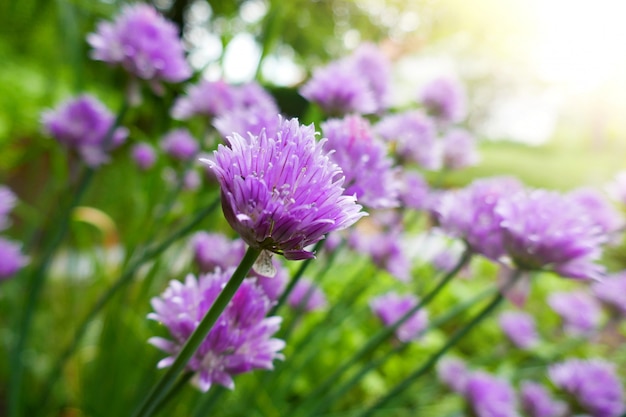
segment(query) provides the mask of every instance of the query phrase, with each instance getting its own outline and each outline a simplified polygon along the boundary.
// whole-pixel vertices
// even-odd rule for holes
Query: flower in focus
[[[414,296],[410,294],[400,295],[394,292],[386,293],[371,300],[370,306],[375,315],[378,316],[385,326],[391,326],[400,319],[413,308],[418,305],[419,300]],[[404,343],[417,339],[425,329],[428,323],[428,314],[424,309],[420,309],[409,317],[404,323],[397,328],[395,332],[398,339]]]
[[[466,381],[464,394],[473,411],[477,417],[519,417],[520,415],[516,409],[517,405],[515,394],[513,388],[506,382],[484,372],[472,372]]]
[[[430,117],[419,111],[410,111],[402,113],[389,115],[382,118],[375,126],[375,131],[385,140],[395,144],[395,149],[398,156],[402,161],[415,162],[423,168],[431,170],[436,170],[440,168],[442,164],[442,149],[440,143],[437,141],[435,125]]]
[[[253,280],[246,278],[205,339],[187,364],[187,368],[196,373],[194,381],[201,391],[206,391],[215,383],[231,389],[235,388],[232,376],[255,369],[273,369],[273,359],[284,359],[280,352],[286,344],[282,341],[271,336],[279,330],[281,317],[265,317],[271,306],[271,302]],[[235,269],[229,269],[224,271],[218,270],[212,274],[202,275],[197,279],[192,275],[188,275],[185,282],[173,281],[161,296],[153,298],[151,302],[154,310],[148,317],[165,325],[173,340],[157,337],[150,338],[149,343],[171,355],[159,362],[158,368],[169,367],[188,339],[218,296]]]
[[[209,168],[213,170],[221,186],[223,212],[228,222],[241,236],[247,244],[253,247],[284,255],[288,259],[294,260],[313,258],[314,254],[304,248],[319,241],[328,233],[349,227],[365,214],[352,196],[344,196],[343,179],[340,168],[330,161],[328,154],[322,149],[326,140],[316,141],[313,125],[301,126],[296,119],[281,120],[278,131],[274,137],[263,132],[257,136],[250,134],[247,138],[235,133],[228,139],[228,146],[219,145],[212,160],[207,160]]]
[[[154,148],[150,144],[146,143],[139,143],[134,145],[132,149],[132,157],[134,161],[140,169],[144,171],[149,169],[153,166],[156,161],[157,156]]]
[[[174,158],[181,161],[185,161],[189,160],[195,156],[199,150],[199,145],[195,138],[190,133],[187,129],[179,128],[171,131],[164,136],[161,141],[161,147],[164,152]]]
[[[0,185],[0,231],[6,229],[10,224],[9,215],[17,203],[17,199],[15,195],[8,187]]]
[[[607,239],[599,232],[599,228],[586,210],[567,196],[543,190],[534,190],[525,192],[520,192],[511,197],[500,201],[495,210],[502,220],[503,237],[504,247],[516,266],[523,270],[551,270],[563,276],[578,279],[598,279],[604,274],[604,267],[596,263],[601,254],[601,245]]]
[[[22,268],[26,265],[27,259],[22,254],[20,245],[6,239],[0,237],[0,280],[4,280],[12,277]]]
[[[554,385],[574,397],[575,403],[594,417],[620,417],[626,410],[623,387],[612,363],[599,359],[584,360],[576,359],[570,359],[549,367],[549,375]]]
[[[69,100],[63,103],[54,110],[45,111],[42,116],[42,123],[47,133],[56,139],[60,144],[77,153],[86,164],[92,167],[96,167],[108,161],[108,153],[113,149],[123,143],[128,134],[127,128],[117,127],[108,138],[109,131],[115,123],[113,114],[100,102],[96,98],[85,94]]]
[[[468,131],[461,129],[452,129],[444,135],[442,139],[443,149],[443,167],[453,170],[457,170],[471,166],[476,165],[480,159],[476,147],[476,140]]]
[[[146,4],[126,5],[113,22],[100,22],[95,33],[91,33],[87,38],[88,42],[93,48],[92,55],[94,59],[121,66],[127,71],[142,79],[151,81],[158,84],[158,81],[179,82],[191,77],[191,70],[185,59],[183,45],[178,36],[178,31],[175,25],[161,16],[153,7]]]
[[[521,349],[529,349],[536,345],[539,341],[535,326],[535,322],[532,316],[524,312],[518,311],[508,311],[501,314],[499,318],[499,322],[500,326],[506,335],[515,345]]]
[[[325,294],[316,284],[306,278],[302,278],[297,282],[287,299],[289,306],[297,310],[301,310],[305,312],[320,310],[326,307],[327,301]]]
[[[187,95],[177,98],[171,110],[172,117],[178,120],[186,120],[196,115],[206,116],[212,118],[226,113],[234,108],[236,104],[236,95],[234,87],[221,80],[217,81],[210,81],[203,79],[197,85],[191,86],[187,91]]]
[[[567,292],[555,292],[549,295],[547,301],[550,307],[562,318],[566,332],[575,335],[580,335],[587,334],[594,331],[600,323],[602,316],[602,312],[601,307],[597,300],[590,294],[582,290]]]
[[[492,260],[498,260],[505,252],[501,228],[502,218],[496,210],[499,202],[508,198],[517,191],[522,189],[522,185],[514,178],[506,177],[496,177],[477,180],[465,188],[444,194],[436,205],[434,209],[443,230],[450,235],[463,239],[473,251],[481,254]]]
[[[450,357],[445,357],[439,361],[437,365],[437,373],[438,379],[453,391],[460,394],[464,393],[467,381],[470,375],[470,373],[465,362],[458,358]]]
[[[626,316],[626,271],[621,272],[607,277],[605,279],[592,285],[592,290],[595,296],[602,302],[619,312],[622,316]]]
[[[355,195],[360,203],[371,208],[390,208],[398,206],[398,198],[399,184],[395,177],[395,171],[392,166],[392,160],[386,156],[385,145],[375,138],[369,122],[360,116],[352,115],[341,119],[333,119],[323,122],[321,126],[324,136],[328,138],[328,148],[332,150],[331,159],[341,167],[345,177],[344,186],[346,195]]]
[[[560,401],[554,400],[548,391],[540,384],[529,381],[525,381],[521,384],[520,391],[521,403],[524,411],[528,417],[565,417],[567,410],[567,405]]]
[[[422,90],[420,96],[420,100],[424,105],[430,114],[434,115],[437,119],[447,123],[452,122],[457,122],[463,119],[466,114],[466,101],[465,92],[462,85],[458,80],[447,77],[440,77],[429,82]]]

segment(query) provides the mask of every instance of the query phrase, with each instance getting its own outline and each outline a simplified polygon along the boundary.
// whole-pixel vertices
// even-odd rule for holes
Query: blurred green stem
[[[134,413],[134,417],[147,417],[151,416],[163,398],[167,395],[177,378],[193,355],[209,333],[211,329],[238,289],[262,251],[259,248],[249,247],[243,259],[222,291],[211,307],[205,315],[179,353],[174,362],[163,376],[150,392],[136,413]]]

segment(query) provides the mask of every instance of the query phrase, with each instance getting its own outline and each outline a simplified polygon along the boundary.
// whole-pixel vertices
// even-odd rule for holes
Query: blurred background
[[[285,113],[301,117],[306,102],[297,94],[297,88],[315,67],[345,55],[365,40],[379,44],[394,62],[394,107],[401,108],[416,100],[418,88],[435,75],[450,74],[459,77],[467,87],[469,106],[468,128],[480,138],[483,163],[452,180],[465,183],[473,177],[499,173],[514,173],[531,185],[565,189],[580,185],[601,185],[623,167],[626,148],[626,54],[626,3],[616,0],[477,0],[470,2],[455,0],[232,0],[156,0],[152,3],[179,25],[184,36],[190,61],[199,76],[239,83],[255,78],[273,91]],[[123,85],[121,75],[90,59],[84,34],[93,31],[97,21],[108,17],[125,2],[111,0],[3,0],[0,5],[0,177],[10,182],[30,160],[38,160],[49,139],[40,138],[39,111],[78,91],[88,90],[110,103],[117,103],[115,87]]]

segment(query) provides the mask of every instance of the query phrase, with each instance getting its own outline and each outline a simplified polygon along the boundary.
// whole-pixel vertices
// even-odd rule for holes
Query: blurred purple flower
[[[357,74],[366,79],[371,90],[376,104],[376,113],[387,108],[389,103],[389,96],[391,80],[391,64],[389,60],[376,45],[369,43],[362,43],[354,52],[349,59]]]
[[[519,417],[520,415],[517,410],[517,406],[515,393],[510,384],[491,375],[484,372],[472,372],[467,379],[465,386],[464,394],[473,411],[477,417]]]
[[[436,131],[435,126],[431,118],[419,111],[409,111],[404,113],[388,115],[382,118],[375,126],[375,131],[385,140],[389,142],[395,143],[396,152],[399,158],[404,161],[415,162],[425,169],[434,170],[441,168],[442,164],[442,147],[436,137]]]
[[[479,156],[476,147],[476,140],[468,131],[461,129],[452,129],[445,134],[442,139],[443,149],[443,166],[448,169],[456,170],[475,165],[479,162]]]
[[[205,339],[187,364],[187,369],[196,372],[194,382],[201,391],[206,391],[214,384],[219,384],[230,389],[234,388],[233,376],[256,369],[273,369],[273,359],[284,359],[279,352],[286,344],[282,341],[271,336],[278,331],[281,317],[265,317],[271,306],[271,302],[253,280],[246,278]],[[218,269],[215,273],[200,276],[197,280],[193,275],[188,275],[184,283],[177,281],[171,281],[168,287],[160,297],[153,298],[151,302],[154,310],[148,317],[165,325],[168,329],[173,340],[156,337],[149,339],[149,343],[171,355],[157,363],[159,368],[170,366],[181,349],[230,278],[234,269],[222,271]]]
[[[228,222],[250,246],[280,254],[291,260],[314,258],[314,254],[304,248],[319,241],[328,233],[349,227],[364,215],[354,197],[344,195],[343,178],[340,167],[330,161],[328,154],[323,149],[326,140],[317,142],[313,126],[301,126],[296,119],[281,120],[276,136],[270,136],[263,132],[257,136],[251,135],[246,138],[235,133],[228,139],[228,146],[219,145],[212,160],[207,160],[208,165],[215,173],[221,186],[223,211]]]
[[[186,128],[179,128],[170,131],[163,137],[160,144],[163,151],[170,156],[181,161],[187,161],[194,157],[199,152],[199,145],[195,138],[190,133]]]
[[[186,171],[183,178],[183,188],[188,191],[194,191],[199,189],[201,185],[202,180],[199,173],[195,169],[191,169]]]
[[[0,231],[6,229],[10,224],[9,214],[13,210],[17,203],[17,198],[13,192],[6,186],[0,185]]]
[[[511,342],[521,349],[529,349],[536,345],[539,341],[538,335],[536,330],[534,318],[530,315],[521,311],[506,311],[500,315],[499,320],[500,327]]]
[[[289,306],[297,310],[301,310],[307,312],[318,310],[325,308],[327,304],[327,300],[323,291],[313,282],[305,278],[301,278],[296,284],[287,299]]]
[[[556,386],[574,397],[575,403],[594,417],[620,417],[626,410],[623,387],[616,372],[614,364],[600,359],[583,360],[577,359],[569,359],[569,360],[550,366],[549,371],[550,378]]]
[[[622,316],[626,316],[626,271],[622,271],[622,272],[608,276],[601,281],[593,284],[592,286],[592,290],[595,296],[601,301],[619,312]]]
[[[562,276],[577,279],[598,279],[604,274],[604,267],[596,263],[601,254],[601,244],[605,242],[605,237],[598,233],[598,227],[584,208],[567,196],[543,190],[534,190],[525,192],[520,192],[509,198],[500,200],[495,211],[502,219],[503,241],[508,254],[518,268],[525,270],[539,270],[546,269],[554,271]]]
[[[596,330],[601,320],[602,312],[601,307],[597,300],[590,294],[583,290],[578,290],[569,292],[555,292],[549,295],[547,301],[549,305],[563,320],[565,332],[575,335],[581,335],[588,334]]]
[[[445,357],[439,361],[437,365],[437,371],[438,379],[453,391],[460,394],[464,394],[467,381],[470,375],[470,373],[465,362],[458,358],[450,357]]]
[[[211,118],[222,115],[232,110],[236,105],[236,92],[234,87],[221,80],[217,81],[210,81],[203,79],[199,83],[188,88],[186,95],[177,98],[171,110],[172,117],[178,120],[186,120],[196,115],[207,116]]]
[[[212,272],[217,268],[226,269],[232,267],[236,267],[243,258],[245,253],[245,244],[242,240],[238,239],[233,240],[220,233],[209,233],[201,231],[192,236],[191,243],[195,262],[202,273]]]
[[[127,129],[119,127],[114,130],[111,137],[107,139],[107,134],[112,127],[115,121],[113,114],[100,102],[95,98],[86,94],[66,101],[53,110],[46,110],[42,116],[42,123],[47,133],[68,149],[78,153],[87,166],[96,167],[108,161],[108,152],[123,143],[128,135]]]
[[[224,114],[214,120],[213,124],[217,131],[228,141],[228,137],[235,133],[245,137],[249,134],[256,136],[260,135],[264,129],[266,136],[275,136],[279,129],[280,124],[278,116],[278,110],[264,107],[252,107],[250,108],[238,108]]]
[[[93,47],[92,58],[115,65],[120,65],[127,71],[142,79],[149,80],[156,84],[160,81],[175,82],[183,81],[191,76],[191,69],[185,60],[183,45],[178,36],[178,31],[175,25],[161,16],[153,7],[146,4],[125,5],[113,22],[100,22],[95,33],[89,34],[87,38],[89,44]]]
[[[525,381],[521,384],[520,393],[522,407],[527,417],[565,417],[567,411],[567,405],[560,401],[554,400],[545,387],[540,384],[529,381]]]
[[[427,208],[429,199],[430,192],[429,185],[420,173],[416,171],[402,170],[398,172],[400,188],[399,197],[402,204],[409,208],[417,210],[424,210]]]
[[[157,156],[154,148],[148,143],[143,142],[137,144],[133,146],[132,151],[132,157],[134,161],[141,170],[148,170],[155,164]]]
[[[599,191],[592,188],[579,188],[568,194],[574,201],[582,205],[592,220],[599,228],[598,233],[607,234],[612,233],[624,226],[624,218],[604,197]]]
[[[332,150],[331,159],[341,167],[345,176],[345,195],[356,195],[357,201],[365,206],[375,209],[396,207],[399,203],[398,199],[399,183],[396,179],[396,171],[393,167],[393,162],[387,155],[385,145],[374,137],[374,134],[368,121],[360,116],[356,115],[351,115],[341,119],[333,119],[323,122],[321,126],[324,136],[328,138],[328,149]]]
[[[439,200],[434,209],[443,230],[450,235],[463,239],[470,247],[474,251],[494,260],[498,260],[505,252],[501,228],[502,216],[496,211],[499,202],[508,198],[517,191],[522,189],[522,185],[515,179],[510,177],[495,177],[486,179],[479,179],[462,189],[445,193]]]
[[[21,253],[21,245],[0,237],[0,280],[4,280],[12,277],[27,264],[27,258]]]
[[[382,321],[385,326],[391,326],[418,304],[419,300],[414,296],[410,294],[400,295],[394,292],[389,293],[376,297],[370,301],[370,307],[376,316]],[[428,322],[428,314],[426,310],[421,309],[412,315],[400,326],[396,329],[395,333],[398,340],[406,343],[419,338],[420,334],[426,329]]]
[[[458,80],[450,77],[442,77],[431,80],[422,90],[419,98],[430,114],[434,115],[438,119],[444,122],[457,122],[463,119],[466,115],[466,100],[464,88]]]

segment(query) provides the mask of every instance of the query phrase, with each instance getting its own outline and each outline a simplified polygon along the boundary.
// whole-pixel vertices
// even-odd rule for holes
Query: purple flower
[[[600,305],[592,295],[582,290],[568,292],[555,292],[549,295],[548,300],[548,304],[556,313],[560,315],[564,323],[564,327],[567,332],[574,335],[580,335],[587,334],[594,331],[598,326],[600,322],[602,313]]]
[[[470,373],[465,362],[458,358],[445,357],[439,361],[437,365],[437,371],[438,379],[456,393],[463,394],[469,377]]]
[[[154,148],[148,143],[143,142],[137,144],[133,146],[132,151],[132,157],[134,161],[141,170],[149,170],[153,166],[156,161],[157,156]]]
[[[284,341],[270,337],[278,330],[281,321],[280,317],[265,317],[271,306],[271,302],[253,280],[247,278],[243,283],[187,365],[188,370],[196,372],[194,383],[203,391],[207,391],[215,383],[231,389],[235,388],[232,376],[255,369],[273,369],[272,360],[284,358],[279,352],[285,345]],[[219,270],[212,274],[202,275],[197,279],[192,275],[188,275],[185,282],[173,281],[161,296],[153,298],[151,302],[154,310],[148,317],[165,325],[173,340],[154,336],[148,342],[171,355],[159,362],[158,367],[162,368],[170,366],[181,349],[232,275],[233,269],[223,271]]]
[[[220,233],[209,233],[202,231],[196,233],[191,240],[191,244],[196,264],[203,273],[212,272],[217,268],[226,269],[232,267],[236,267],[243,258],[245,253],[245,244],[242,240],[238,239],[233,240]]]
[[[520,416],[516,408],[517,407],[515,393],[510,384],[491,375],[483,372],[473,372],[467,379],[465,387],[464,394],[473,411],[477,417],[516,417]]]
[[[463,119],[466,114],[466,99],[463,87],[458,80],[446,77],[441,77],[433,80],[426,85],[421,92],[420,96],[420,100],[425,106],[429,113],[433,114],[436,118],[444,122],[457,122]]]
[[[273,304],[283,293],[289,280],[289,273],[287,269],[281,266],[279,262],[273,259],[274,267],[276,270],[275,276],[271,277],[264,276],[254,272],[253,273],[256,277],[256,282]]]
[[[543,190],[520,192],[509,198],[501,200],[496,207],[496,213],[502,218],[503,240],[507,252],[517,267],[524,270],[539,270],[546,269],[554,271],[562,276],[578,279],[596,279],[602,276],[604,268],[596,263],[601,254],[601,245],[605,240],[591,216],[570,198],[557,193]]]
[[[323,291],[313,282],[305,278],[302,278],[297,282],[287,299],[289,306],[295,309],[307,312],[324,309],[327,304],[327,300]]]
[[[465,130],[461,129],[452,129],[444,135],[442,139],[443,149],[443,166],[448,169],[457,170],[478,164],[479,156],[476,147],[476,139]]]
[[[179,128],[171,131],[164,136],[161,141],[161,148],[165,153],[178,160],[184,161],[189,160],[195,156],[199,150],[199,145],[195,138],[190,133],[186,128]]]
[[[10,224],[9,214],[13,209],[17,202],[17,198],[15,195],[8,187],[0,185],[0,231],[6,229]]]
[[[219,116],[228,112],[235,108],[237,99],[236,92],[234,87],[221,80],[217,81],[210,81],[203,79],[197,85],[191,86],[188,90],[186,95],[178,98],[175,102],[171,110],[172,117],[179,120],[186,120],[196,115],[207,116],[211,118]]]
[[[577,359],[570,359],[551,366],[549,370],[549,374],[552,381],[556,386],[574,397],[576,404],[594,417],[620,417],[626,410],[623,387],[613,364],[600,359],[583,360]]]
[[[621,272],[607,277],[601,281],[593,284],[592,289],[595,296],[601,301],[618,311],[622,316],[626,316],[626,271]]]
[[[360,116],[353,115],[340,119],[331,119],[321,125],[323,133],[328,139],[328,147],[332,150],[331,159],[341,167],[345,176],[345,195],[356,195],[358,201],[369,208],[390,208],[398,206],[399,183],[396,179],[396,170],[392,167],[393,161],[387,157],[385,145],[375,138],[369,122]]]
[[[430,192],[429,185],[420,173],[416,171],[403,170],[398,172],[400,186],[399,197],[403,206],[417,210],[423,210],[427,208]]]
[[[394,292],[389,293],[379,296],[371,300],[370,307],[376,316],[382,321],[385,326],[391,326],[418,304],[419,300],[415,296],[408,294],[404,295],[400,295]],[[398,339],[404,343],[417,339],[426,328],[428,323],[428,314],[424,309],[420,309],[406,320],[395,332]]]
[[[498,260],[505,252],[500,224],[502,219],[496,208],[500,201],[507,199],[515,192],[523,187],[516,179],[508,177],[496,177],[477,180],[463,189],[444,194],[434,208],[442,229],[451,235],[462,239],[469,245],[472,250],[494,260]]]
[[[377,46],[371,43],[362,43],[354,52],[349,59],[357,74],[363,77],[368,83],[373,95],[377,107],[376,112],[386,109],[388,107],[391,75],[391,64],[389,60],[381,51]]]
[[[568,194],[574,201],[583,206],[593,222],[599,227],[599,233],[607,234],[617,231],[620,227],[624,226],[624,221],[623,217],[604,197],[600,192],[592,188],[579,188]]]
[[[27,259],[22,254],[20,245],[6,239],[0,237],[0,280],[4,280],[9,278],[16,274],[18,271],[26,265]]]
[[[354,197],[344,195],[343,178],[340,168],[330,160],[323,148],[326,141],[316,141],[313,125],[301,126],[296,119],[281,120],[278,131],[274,137],[263,132],[258,136],[250,135],[246,138],[236,133],[229,138],[228,146],[220,145],[214,153],[214,159],[207,161],[221,185],[223,211],[228,222],[250,246],[281,254],[292,260],[313,258],[314,254],[305,250],[306,247],[319,241],[328,233],[349,227],[364,215]]]
[[[521,384],[520,393],[522,407],[525,413],[529,417],[564,417],[567,412],[567,405],[563,402],[554,400],[548,391],[540,384],[529,381],[525,381]]]
[[[101,103],[95,98],[89,95],[82,95],[64,102],[54,110],[45,111],[42,116],[42,123],[47,133],[53,137],[61,144],[72,151],[77,152],[87,165],[94,167],[108,161],[108,152],[123,143],[129,133],[126,128],[117,127],[111,137],[107,139],[107,134],[115,122],[113,114]]]
[[[508,311],[501,314],[499,318],[499,323],[506,336],[520,349],[529,349],[536,345],[539,341],[535,325],[534,317],[524,312],[518,311]]]
[[[375,130],[384,140],[395,143],[396,151],[399,158],[406,161],[415,162],[425,169],[434,170],[439,169],[442,164],[442,148],[437,140],[435,126],[432,120],[420,111],[409,111],[404,113],[389,115],[384,117],[376,124]]]
[[[100,22],[95,33],[88,35],[87,39],[89,44],[93,47],[92,58],[115,65],[121,65],[124,69],[140,78],[158,83],[160,81],[179,82],[191,77],[191,70],[185,60],[183,46],[178,36],[178,31],[175,25],[164,18],[152,7],[146,4],[126,5],[113,22]]]

